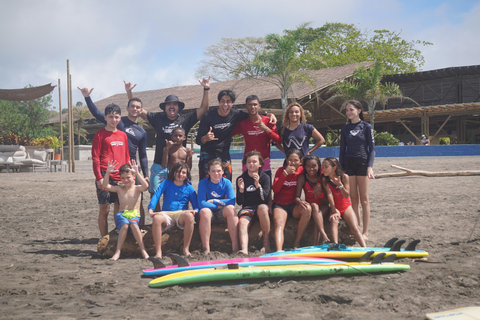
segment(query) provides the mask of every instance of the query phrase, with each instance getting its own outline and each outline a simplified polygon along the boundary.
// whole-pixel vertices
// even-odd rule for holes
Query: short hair
[[[246,98],[246,104],[250,103],[249,102],[249,101],[256,100],[260,103],[260,100],[258,96],[256,95],[252,95],[254,94],[250,95]]]
[[[171,133],[172,136],[174,132],[179,130],[183,132],[184,136],[185,134],[186,133],[184,128],[182,127],[177,127],[173,129]]]
[[[360,110],[359,117],[364,122],[363,109],[361,102],[357,100],[348,100],[350,101],[346,101],[343,105],[342,108],[346,108],[349,104],[356,108],[356,109]],[[348,123],[351,123],[351,121],[352,120],[348,119]]]
[[[130,99],[127,104],[127,107],[129,107],[131,102],[133,101],[137,101],[138,102],[142,105],[142,102],[140,98],[136,97],[135,97],[131,99]]]
[[[264,165],[264,160],[260,152],[253,150],[254,151],[247,152],[244,156],[242,160],[242,164],[245,165],[246,165],[247,159],[250,157],[254,156],[258,156],[258,158],[260,163],[259,172],[261,171],[261,170]]]
[[[235,94],[232,90],[226,89],[225,90],[221,90],[218,95],[218,102],[220,102],[221,98],[224,96],[229,96],[233,103],[234,103],[236,99],[236,95]]]
[[[224,170],[224,166],[221,160],[219,159],[213,159],[209,161],[207,165],[208,169],[209,172],[210,170],[210,168],[215,165],[220,165],[220,168],[221,166],[222,170]]]
[[[176,180],[175,179],[175,174],[179,171],[185,168],[187,171],[187,178],[190,182],[191,180],[191,174],[189,166],[184,162],[182,161],[180,161],[176,163],[169,172],[167,178],[168,179],[172,181]],[[184,183],[188,183],[186,180]]]
[[[105,115],[111,114],[112,113],[116,113],[120,115],[121,115],[121,108],[117,105],[113,103],[108,105],[107,105],[105,109]]]
[[[127,164],[122,165],[119,170],[119,173],[120,175],[126,173],[131,173],[132,168],[130,164],[127,163]]]

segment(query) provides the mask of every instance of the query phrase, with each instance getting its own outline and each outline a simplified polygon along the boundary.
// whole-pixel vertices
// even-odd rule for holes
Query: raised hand
[[[294,174],[296,172],[296,168],[293,166],[287,166],[285,169],[285,170],[287,173],[287,174],[291,175],[289,174]]]
[[[112,173],[117,172],[119,171],[114,168],[119,164],[114,160],[110,160],[112,161],[109,161],[106,171],[106,173]]]
[[[133,175],[135,175],[139,172],[138,168],[138,164],[137,164],[136,160],[132,159],[130,163],[130,164],[132,168],[131,170]]]
[[[186,148],[186,150],[185,150],[188,157],[193,157],[194,151],[194,149]]]
[[[263,131],[268,133],[270,130],[270,128],[264,124],[262,120],[258,120],[260,121],[256,122],[253,124],[256,129]]]
[[[254,180],[255,187],[258,189],[260,186],[259,179],[260,177],[258,173],[254,173],[252,176],[252,177]]]
[[[245,185],[244,182],[243,178],[239,178],[237,182],[238,183],[238,187],[240,192],[243,193]]]
[[[214,132],[213,134],[213,130],[211,126],[210,129],[210,131],[204,136],[205,142],[211,141],[214,140],[218,140],[218,138],[216,138]]]
[[[211,76],[209,76],[208,79],[204,78],[202,80],[198,79],[199,83],[205,88],[210,88],[210,82]]]
[[[85,88],[81,88],[77,86],[77,87],[81,92],[84,97],[89,97],[91,93],[94,89],[95,88],[88,89],[90,88],[83,87]]]
[[[128,92],[133,90],[137,84],[133,84],[130,82],[127,83],[124,79],[125,88],[125,92],[126,91]]]
[[[175,145],[175,142],[174,141],[165,139],[167,151],[169,149],[174,145]]]

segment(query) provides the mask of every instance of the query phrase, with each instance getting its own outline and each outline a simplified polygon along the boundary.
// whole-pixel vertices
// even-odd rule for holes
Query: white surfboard
[[[472,306],[474,307],[469,307],[454,309],[436,313],[432,313],[426,314],[426,318],[434,320],[433,319],[437,320],[441,319],[454,320],[480,320],[480,306]]]

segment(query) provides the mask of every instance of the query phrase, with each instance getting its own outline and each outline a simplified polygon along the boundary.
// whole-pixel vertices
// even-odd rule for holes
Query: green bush
[[[396,146],[399,144],[399,140],[393,136],[393,134],[386,132],[382,132],[378,133],[375,133],[375,145],[380,146]]]
[[[441,137],[439,140],[439,144],[442,145],[450,145],[450,138],[448,137]]]
[[[340,142],[333,133],[329,132],[328,132],[325,137],[325,145],[328,147],[335,146],[339,146],[340,144]]]

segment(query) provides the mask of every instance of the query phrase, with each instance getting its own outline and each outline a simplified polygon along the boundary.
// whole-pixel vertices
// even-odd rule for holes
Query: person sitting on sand
[[[200,181],[198,185],[198,203],[200,207],[199,218],[199,231],[204,253],[206,254],[210,253],[210,245],[211,225],[212,221],[215,223],[227,223],[229,233],[232,244],[232,252],[237,254],[238,248],[238,232],[237,228],[238,222],[238,217],[235,208],[235,195],[232,184],[229,179],[223,177],[224,172],[222,160],[218,159],[212,159],[207,163],[208,176]]]
[[[270,177],[266,173],[262,171],[262,166],[264,165],[264,161],[259,151],[250,151],[243,156],[242,165],[247,167],[247,171],[237,178],[236,184],[237,188],[236,198],[237,204],[243,206],[238,214],[239,218],[238,226],[239,240],[241,250],[239,252],[244,254],[248,254],[248,230],[252,220],[259,220],[263,236],[263,245],[262,252],[270,252],[270,243],[269,239],[270,231],[270,223],[268,202],[271,185]]]
[[[197,199],[197,195],[192,185],[186,181],[191,181],[191,177],[190,170],[187,164],[183,162],[177,162],[169,173],[167,179],[162,182],[153,195],[148,207],[148,211],[153,220],[152,227],[152,232],[155,245],[157,258],[162,258],[161,241],[162,233],[171,228],[175,223],[180,229],[184,230],[183,253],[186,257],[191,255],[189,249],[194,229],[194,217],[198,211]],[[162,211],[158,212],[153,212],[162,195],[163,199]],[[189,211],[188,204],[190,202],[193,209]]]
[[[125,164],[121,166],[119,170],[114,169],[118,164],[115,160],[111,160],[108,164],[103,182],[103,188],[108,191],[117,193],[119,202],[119,211],[115,216],[115,221],[119,231],[116,250],[111,260],[118,260],[120,256],[122,247],[126,238],[129,227],[132,231],[133,235],[139,246],[143,257],[147,259],[149,256],[145,249],[141,232],[139,227],[140,219],[141,194],[148,189],[148,184],[139,171],[138,166],[135,160],[131,160],[131,164]],[[115,172],[119,173],[122,185],[113,185],[109,184],[109,178],[110,174]],[[140,181],[140,185],[135,184],[136,177]]]
[[[167,168],[170,172],[175,164],[181,161],[186,163],[191,171],[192,163],[193,149],[190,149],[183,146],[183,142],[186,140],[185,129],[181,127],[173,129],[171,136],[171,140],[165,140],[166,144],[164,149],[162,163],[162,167]]]
[[[325,177],[323,188],[329,201],[331,208],[335,207],[335,213],[330,215],[329,219],[331,224],[331,234],[334,242],[338,243],[338,223],[340,219],[344,219],[358,243],[363,247],[366,247],[366,243],[358,227],[356,216],[350,201],[350,189],[349,176],[342,171],[340,163],[335,157],[329,157],[324,159],[322,165],[323,173]]]
[[[315,225],[314,240],[314,245],[318,245],[320,237],[320,242],[323,243],[329,242],[329,239],[324,229],[324,225],[323,216],[327,214],[330,209],[332,213],[335,213],[335,209],[329,207],[328,199],[324,195],[322,184],[323,175],[321,173],[321,160],[317,155],[309,154],[303,160],[304,174],[299,176],[297,180],[296,193],[295,201],[300,210],[305,210],[310,212]],[[303,188],[305,197],[304,201],[300,199]]]

